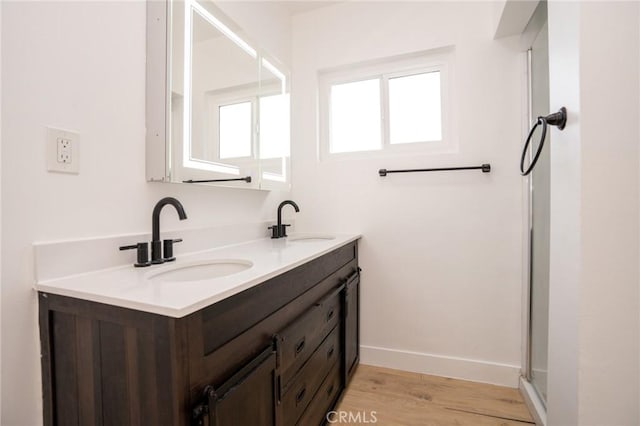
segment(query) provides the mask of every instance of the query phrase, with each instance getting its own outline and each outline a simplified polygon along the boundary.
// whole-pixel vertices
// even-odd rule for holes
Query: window
[[[442,139],[442,121],[440,79],[440,71],[424,73],[401,77],[390,78],[388,82],[389,98],[389,128],[390,134],[389,143],[393,144],[406,143],[412,143],[424,141],[438,141]]]
[[[375,63],[345,67],[320,73],[320,131],[321,155],[325,157],[335,155],[352,155],[359,152],[420,151],[451,151],[452,147],[447,127],[449,69],[447,53],[435,54],[416,54],[380,61]]]
[[[330,126],[330,148],[332,153],[360,151],[378,149],[381,143],[380,85],[378,79],[367,80],[348,83],[336,84],[331,86]]]

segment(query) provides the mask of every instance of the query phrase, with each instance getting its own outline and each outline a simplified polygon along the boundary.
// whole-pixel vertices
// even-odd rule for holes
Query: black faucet
[[[272,226],[267,229],[272,229],[272,234],[271,238],[273,239],[287,237],[286,231],[286,227],[291,225],[287,224],[282,224],[282,214],[281,216],[282,208],[286,205],[292,205],[296,212],[300,212],[298,205],[294,202],[290,200],[284,200],[279,206],[277,212],[277,225]]]
[[[159,201],[155,206],[152,215],[152,230],[151,253],[151,264],[158,264],[163,263],[166,261],[172,261],[176,259],[173,256],[173,243],[183,241],[181,240],[164,240],[164,259],[162,255],[162,242],[160,239],[160,214],[163,207],[167,205],[172,205],[177,210],[180,220],[186,220],[187,216],[181,203],[176,199],[172,197],[165,197]]]

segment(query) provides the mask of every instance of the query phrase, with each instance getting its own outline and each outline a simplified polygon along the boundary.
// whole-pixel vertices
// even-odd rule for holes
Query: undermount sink
[[[327,241],[335,239],[335,236],[325,235],[297,235],[295,236],[289,236],[288,239],[291,242],[316,242]]]
[[[240,259],[218,259],[214,260],[207,260],[190,262],[166,267],[151,274],[147,278],[154,281],[175,282],[198,281],[227,276],[247,270],[254,265],[251,261]]]

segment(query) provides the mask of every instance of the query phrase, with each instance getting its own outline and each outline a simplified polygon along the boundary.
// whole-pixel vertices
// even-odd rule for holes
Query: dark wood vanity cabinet
[[[326,412],[334,407],[353,374],[359,358],[359,273],[356,242],[352,242],[249,289],[182,318],[174,318],[51,294],[39,293],[39,303],[45,425],[207,425],[211,426],[242,425],[311,425],[324,423]]]

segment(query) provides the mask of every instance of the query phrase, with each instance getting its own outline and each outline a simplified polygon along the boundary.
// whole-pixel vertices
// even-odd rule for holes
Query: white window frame
[[[410,54],[320,71],[318,75],[319,89],[319,147],[318,152],[320,160],[349,159],[384,157],[392,155],[403,155],[420,153],[427,154],[448,154],[457,152],[458,148],[452,125],[453,116],[452,111],[453,64],[452,57],[454,48],[448,47],[434,51],[418,52]],[[441,119],[442,140],[391,144],[390,140],[388,79],[413,75],[440,71]],[[377,78],[380,79],[381,123],[381,144],[380,149],[331,153],[331,120],[331,86]]]

